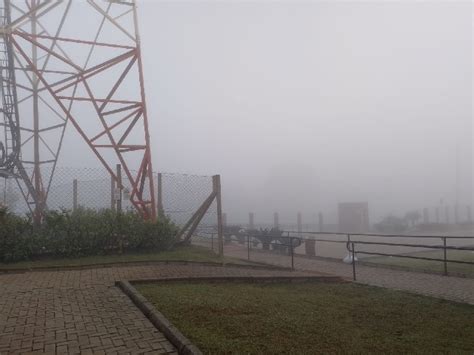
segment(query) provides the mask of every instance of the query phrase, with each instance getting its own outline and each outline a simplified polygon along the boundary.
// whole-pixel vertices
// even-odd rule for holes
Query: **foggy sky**
[[[274,210],[290,217],[301,211],[308,216],[321,211],[330,215],[341,201],[368,201],[372,222],[389,213],[400,213],[413,208],[434,207],[443,199],[446,204],[472,204],[472,98],[472,4],[468,1],[366,1],[314,1],[310,2],[232,1],[164,1],[140,0],[139,11],[146,90],[155,170],[222,175],[224,206],[230,220],[245,221],[248,211],[255,211],[258,221],[270,221]],[[85,158],[75,162],[83,166],[86,162]]]

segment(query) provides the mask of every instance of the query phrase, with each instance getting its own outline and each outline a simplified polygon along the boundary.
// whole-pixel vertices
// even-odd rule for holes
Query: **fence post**
[[[297,230],[299,236],[302,232],[302,216],[301,212],[298,212],[297,215]]]
[[[115,179],[113,175],[111,175],[111,188],[110,192],[111,198],[110,202],[111,210],[115,210],[116,205],[115,196]]]
[[[116,166],[117,182],[117,196],[115,196],[117,205],[117,212],[121,213],[122,211],[122,191],[123,187],[122,183],[122,179],[121,164],[117,164]]]
[[[351,242],[352,252],[352,262],[353,280],[356,281],[356,274],[355,257],[355,246],[354,242]]]
[[[249,229],[252,230],[254,229],[254,213],[250,212],[249,215]]]
[[[164,217],[163,197],[162,175],[162,174],[163,173],[158,173],[157,176],[157,201],[158,217],[159,219]]]
[[[213,176],[213,184],[214,190],[216,194],[217,212],[217,220],[218,224],[217,228],[218,246],[219,254],[221,257],[224,256],[223,241],[223,225],[222,210],[221,187],[220,175],[217,175]]]
[[[121,164],[117,164],[116,166],[117,182],[117,189],[116,187],[117,196],[115,196],[116,200],[117,212],[120,215],[122,211],[122,191],[123,187],[122,182],[122,173]],[[123,235],[119,233],[119,254],[122,254],[123,250]]]
[[[78,181],[79,180],[75,179],[73,181],[73,211],[76,211],[78,206]]]
[[[248,260],[250,260],[250,236],[251,235],[247,234],[247,247],[248,251],[247,249],[248,253],[247,253],[248,255]]]
[[[444,275],[446,276],[448,275],[447,262],[447,254],[446,245],[447,247],[446,241],[446,237],[442,237],[443,241],[443,245],[444,263]]]
[[[294,257],[293,242],[292,243],[293,237],[290,237],[289,239],[290,243],[291,259],[291,267],[293,271],[294,269]]]
[[[214,233],[211,233],[211,249],[213,252],[214,248]]]
[[[305,239],[305,254],[308,256],[314,256],[315,254],[315,244],[314,240]],[[302,233],[303,225],[302,216],[301,212],[298,212],[297,217],[297,225],[298,237],[302,239]]]

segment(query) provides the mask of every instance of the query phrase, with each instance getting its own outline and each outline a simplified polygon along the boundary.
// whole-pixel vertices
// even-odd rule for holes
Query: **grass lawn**
[[[26,269],[44,267],[60,267],[83,266],[99,264],[107,264],[123,262],[158,261],[170,261],[177,260],[184,261],[217,262],[235,263],[246,264],[252,264],[241,260],[226,257],[222,258],[207,248],[195,246],[185,246],[183,247],[178,247],[172,250],[168,251],[153,253],[140,253],[116,255],[103,255],[80,257],[74,258],[42,259],[29,261],[25,261],[13,263],[0,263],[0,270],[17,269]]]
[[[474,350],[474,307],[380,288],[351,284],[336,284],[314,283],[290,284],[181,283],[177,283],[136,285],[137,289],[185,335],[205,353],[220,354],[226,353],[252,354],[366,353],[461,353],[472,354]]]
[[[381,264],[394,266],[398,266],[410,269],[427,271],[444,272],[444,266],[443,262],[413,259],[394,257],[371,257],[362,259],[360,260],[368,263]],[[448,272],[450,272],[474,277],[474,265],[453,263],[447,263]],[[474,262],[474,251],[469,251],[447,250],[447,260],[457,260]],[[409,254],[406,255],[443,259],[443,251],[423,251]]]

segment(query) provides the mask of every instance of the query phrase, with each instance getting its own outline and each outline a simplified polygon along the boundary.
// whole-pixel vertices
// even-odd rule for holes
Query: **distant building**
[[[344,233],[365,233],[369,232],[369,225],[368,202],[357,202],[353,203],[339,203],[338,208],[338,214],[339,232]]]

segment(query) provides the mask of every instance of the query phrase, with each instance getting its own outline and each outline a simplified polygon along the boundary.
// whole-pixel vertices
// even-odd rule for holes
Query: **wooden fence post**
[[[78,206],[78,181],[79,180],[75,179],[73,181],[73,211],[76,211]]]
[[[217,208],[218,236],[218,245],[219,255],[222,256],[224,255],[223,244],[224,246],[223,239],[223,220],[222,211],[221,190],[221,186],[220,175],[217,175],[213,176],[213,186],[216,197]]]

